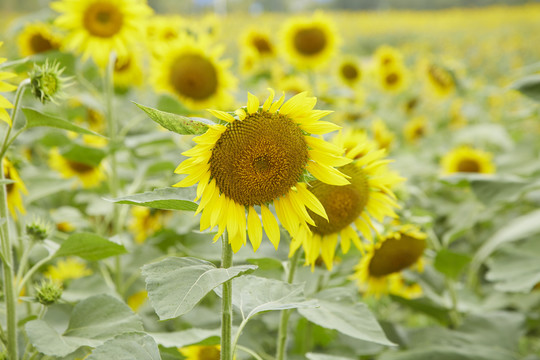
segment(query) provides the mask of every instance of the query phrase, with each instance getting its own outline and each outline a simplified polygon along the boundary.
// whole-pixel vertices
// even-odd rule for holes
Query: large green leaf
[[[62,156],[68,160],[89,165],[93,167],[97,167],[100,163],[108,154],[103,150],[98,148],[81,145],[74,143],[69,146],[63,149],[62,150]]]
[[[153,337],[157,344],[166,347],[182,347],[194,344],[204,344],[202,345],[218,344],[219,342],[221,331],[218,329],[209,330],[205,329],[192,328],[184,331],[171,332],[149,333],[149,335]]]
[[[516,245],[506,246],[499,251],[494,257],[492,262],[488,265],[490,269],[486,276],[487,279],[496,283],[495,288],[500,291],[519,292],[529,293],[540,281],[540,242],[536,238]]]
[[[540,233],[540,209],[514,219],[509,223],[503,226],[490,238],[484,243],[476,253],[472,261],[473,269],[477,269],[490,254],[500,246],[505,243],[517,241]]]
[[[34,320],[27,323],[25,329],[30,341],[41,353],[51,356],[65,356],[74,351],[81,346],[97,347],[105,341],[123,333],[143,331],[142,322],[138,316],[123,302],[109,295],[102,294],[90,297],[82,301],[75,306],[71,315],[67,330],[61,336],[56,330],[43,320]]]
[[[436,269],[443,274],[453,279],[457,279],[467,264],[471,261],[471,257],[465,254],[458,253],[450,251],[446,249],[441,249],[437,254],[435,258],[434,265],[435,269]]]
[[[306,300],[304,293],[304,284],[291,284],[277,280],[248,275],[237,278],[233,282],[233,292],[232,299],[233,305],[239,309],[244,319],[249,319],[259,313],[274,310],[282,310],[296,308],[305,308],[317,306],[317,302],[313,300]],[[221,288],[215,291],[221,296]]]
[[[535,74],[523,78],[517,81],[511,85],[511,88],[515,89],[519,91],[526,96],[536,101],[540,101],[540,74]]]
[[[146,282],[146,286],[150,300],[156,312],[161,320],[174,318],[189,312],[210,291],[224,282],[256,269],[254,265],[244,265],[227,268],[216,268],[212,263],[199,259],[187,257],[182,258],[176,257],[171,257],[158,262],[146,265],[142,269],[142,274]]]
[[[26,127],[28,128],[44,126],[62,129],[75,132],[82,134],[94,135],[102,137],[102,135],[76,125],[71,122],[58,118],[54,116],[45,114],[37,110],[23,107],[22,110],[26,117],[27,122]]]
[[[95,349],[90,356],[85,359],[89,360],[161,360],[160,352],[156,343],[152,337],[145,334],[132,333],[130,334],[124,334],[107,341]]]
[[[126,253],[127,252],[124,246],[111,241],[93,233],[74,233],[67,238],[61,245],[59,249],[55,254],[56,257],[63,256],[78,256],[89,261],[97,261],[109,257]]]
[[[323,327],[336,330],[346,335],[365,341],[386,345],[395,345],[388,340],[384,332],[374,316],[365,304],[352,300],[349,289],[338,288],[336,289],[327,289],[317,294],[317,298],[319,307],[315,308],[305,308],[299,309],[299,313],[311,322]]]
[[[120,204],[126,204],[143,206],[157,209],[170,210],[176,210],[195,211],[199,205],[190,200],[195,198],[195,190],[192,188],[180,188],[170,187],[168,188],[162,188],[147,192],[122,197],[113,199],[107,199],[105,200]]]
[[[145,112],[151,119],[166,129],[182,135],[196,135],[206,133],[208,126],[214,124],[208,120],[200,118],[195,119],[175,114],[162,111],[136,103],[134,104]]]

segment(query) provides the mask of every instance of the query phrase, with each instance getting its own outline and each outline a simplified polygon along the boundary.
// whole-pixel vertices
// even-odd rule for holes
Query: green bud
[[[60,298],[63,292],[62,285],[58,283],[51,280],[46,281],[42,281],[40,286],[36,288],[36,300],[40,303],[44,305],[51,305],[57,302]]]
[[[34,220],[30,223],[26,225],[26,233],[32,240],[37,241],[42,241],[46,239],[50,235],[51,231],[51,225],[46,221],[38,218]]]
[[[63,96],[63,89],[70,85],[68,82],[68,78],[61,77],[61,75],[66,68],[60,68],[60,64],[54,60],[51,64],[47,61],[43,65],[34,64],[33,70],[29,73],[32,93],[43,103],[49,101],[56,103],[57,99]]]

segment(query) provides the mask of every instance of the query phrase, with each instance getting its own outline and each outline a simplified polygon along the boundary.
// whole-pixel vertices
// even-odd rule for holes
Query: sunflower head
[[[374,56],[375,66],[380,69],[389,68],[395,66],[399,66],[403,64],[403,56],[399,50],[395,48],[388,45],[382,45],[376,49]]]
[[[215,240],[227,229],[233,250],[237,251],[246,241],[246,211],[248,212],[247,227],[250,239],[255,249],[259,246],[262,234],[261,223],[255,208],[260,208],[263,225],[269,238],[276,247],[279,241],[279,227],[268,207],[273,204],[279,219],[290,233],[294,234],[308,222],[313,222],[305,207],[326,218],[319,201],[307,189],[302,179],[309,173],[319,180],[336,185],[344,185],[348,183],[345,175],[333,168],[348,163],[347,159],[340,157],[342,150],[308,134],[323,134],[340,128],[329,122],[319,121],[328,111],[312,110],[317,99],[307,97],[305,93],[298,94],[284,103],[284,96],[274,103],[274,90],[261,108],[258,98],[249,93],[247,107],[239,109],[233,114],[212,110],[212,114],[221,120],[223,124],[211,126],[206,133],[194,139],[197,145],[183,154],[190,157],[178,166],[175,173],[189,175],[175,186],[191,186],[198,182],[197,197],[202,197],[197,213],[202,210],[201,229],[218,226],[219,230]]]
[[[354,276],[358,282],[359,288],[366,295],[374,295],[378,297],[388,293],[408,298],[417,296],[421,291],[417,285],[408,286],[403,276],[402,271],[415,266],[421,271],[423,265],[422,256],[426,246],[426,234],[422,232],[414,225],[402,225],[397,229],[380,238],[379,242],[370,245],[357,266]]]
[[[258,56],[262,58],[271,58],[276,56],[276,51],[275,46],[272,41],[269,33],[264,31],[253,28],[246,31],[242,37],[242,47],[253,49]]]
[[[49,159],[49,166],[60,173],[63,178],[77,178],[84,188],[91,188],[100,184],[105,178],[105,173],[102,164],[87,163],[80,160],[72,159],[61,154],[57,147],[50,150]]]
[[[472,173],[491,174],[495,172],[495,166],[492,160],[492,154],[481,150],[475,149],[469,146],[464,145],[450,151],[442,158],[441,163],[444,174],[450,174],[462,172],[463,173]]]
[[[395,134],[390,130],[386,124],[382,119],[378,118],[373,122],[371,127],[374,139],[379,148],[389,150],[393,143],[395,138]]]
[[[67,257],[69,258],[57,260],[56,265],[50,265],[45,272],[44,276],[54,282],[63,283],[70,280],[88,276],[92,274],[92,270],[86,267],[86,263],[83,262],[77,258],[73,257]]]
[[[8,180],[12,180],[13,182],[6,185],[8,207],[13,218],[17,219],[17,210],[22,214],[26,213],[23,203],[22,194],[29,194],[17,171],[14,165],[5,157],[3,159],[3,164],[4,178]]]
[[[36,299],[40,304],[48,306],[56,303],[60,298],[63,292],[62,284],[58,282],[50,280],[43,280],[40,285],[36,287]]]
[[[26,224],[26,233],[32,240],[37,241],[42,241],[46,239],[51,234],[52,230],[52,225],[47,221],[40,218],[36,218],[31,222]]]
[[[310,183],[312,192],[324,207],[327,217],[325,218],[308,211],[314,222],[309,227],[310,232],[294,239],[291,245],[291,255],[301,244],[306,252],[306,264],[313,266],[320,254],[328,269],[332,269],[334,256],[339,240],[344,254],[350,249],[351,240],[360,251],[364,251],[364,245],[357,233],[361,233],[363,238],[371,242],[373,227],[372,218],[380,222],[386,217],[396,217],[394,209],[398,207],[391,187],[404,180],[385,166],[388,161],[384,159],[385,150],[376,150],[372,142],[368,141],[364,133],[356,133],[355,141],[350,135],[346,137],[338,136],[334,139],[334,144],[346,148],[346,156],[350,159],[355,161],[339,168],[341,172],[349,176],[350,184],[343,186],[337,186],[315,181]]]
[[[405,124],[404,131],[404,135],[406,140],[411,143],[415,143],[422,138],[425,137],[428,131],[427,126],[427,121],[426,117],[422,116],[418,116],[410,120]]]
[[[353,87],[361,81],[362,77],[362,70],[357,60],[353,58],[345,58],[338,64],[337,71],[338,76],[342,83],[348,86]]]
[[[170,211],[157,209],[152,209],[145,207],[132,207],[131,213],[133,217],[129,225],[129,228],[135,236],[135,241],[139,244],[143,243],[151,235],[163,228],[163,227],[170,218],[172,214]]]
[[[390,65],[378,68],[377,74],[379,85],[383,90],[392,93],[398,93],[404,90],[408,84],[409,76],[408,71],[404,65],[400,64]]]
[[[449,70],[442,66],[434,63],[428,63],[425,67],[425,75],[430,88],[437,96],[445,97],[454,92],[456,85],[455,81],[454,76]]]
[[[320,67],[326,64],[336,51],[339,42],[336,29],[333,23],[325,16],[320,11],[311,17],[296,17],[291,19],[284,25],[282,33],[282,41],[284,45],[284,53],[290,61],[298,67],[303,68],[315,68]]]
[[[67,87],[70,86],[69,79],[61,76],[65,68],[60,68],[60,64],[54,60],[51,64],[47,60],[43,65],[34,64],[33,70],[29,73],[31,90],[35,97],[39,99],[44,104],[49,101],[55,103],[60,98],[64,96],[63,90]]]
[[[181,354],[186,357],[186,360],[219,360],[221,355],[220,346],[218,345],[194,345],[185,347],[178,349]]]
[[[53,31],[53,27],[51,25],[44,23],[30,23],[25,25],[22,31],[18,36],[17,41],[20,53],[24,57],[42,53],[53,50],[58,50],[61,46],[61,37]]]

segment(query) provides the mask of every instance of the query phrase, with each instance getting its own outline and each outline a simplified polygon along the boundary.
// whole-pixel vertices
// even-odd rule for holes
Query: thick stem
[[[288,327],[288,323],[292,310],[288,309],[282,311],[281,314],[278,332],[277,346],[276,355],[276,360],[281,360],[285,359],[285,354],[287,339]],[[299,248],[290,260],[289,265],[287,281],[288,283],[292,283],[294,281],[294,277],[300,255],[301,250]]]
[[[222,312],[221,335],[221,360],[232,360],[232,348],[231,344],[232,332],[232,280],[229,280],[223,283],[222,300]],[[228,268],[232,266],[233,260],[232,261],[233,254],[231,246],[228,241],[228,236],[222,236],[222,255],[221,268]]]

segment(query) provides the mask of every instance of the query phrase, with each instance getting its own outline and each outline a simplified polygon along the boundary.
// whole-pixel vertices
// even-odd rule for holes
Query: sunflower
[[[148,298],[148,294],[146,290],[141,290],[137,292],[136,292],[128,297],[127,302],[126,302],[133,312],[138,312],[138,311],[147,300]]]
[[[164,16],[153,16],[149,18],[146,24],[145,30],[147,37],[148,48],[152,50],[152,55],[157,58],[160,58],[170,45],[172,43],[177,40],[187,32],[184,26],[185,20],[178,16]]]
[[[411,143],[416,143],[417,141],[425,136],[428,130],[427,127],[427,121],[426,117],[422,116],[417,116],[406,123],[404,127],[404,135],[406,140]]]
[[[220,345],[209,345],[205,346],[201,345],[194,345],[185,347],[178,349],[181,354],[187,359],[184,360],[220,360],[221,352]]]
[[[114,50],[119,58],[123,58],[127,55],[129,48],[140,40],[143,34],[142,25],[145,18],[152,13],[151,8],[147,6],[145,2],[140,0],[62,0],[51,3],[51,8],[62,14],[55,21],[56,25],[68,31],[65,41],[66,47],[81,52],[84,61],[91,56],[99,67],[105,67],[108,62],[110,53]]]
[[[6,109],[14,107],[4,96],[0,95],[0,120],[5,121],[10,127],[12,123],[11,118]],[[16,89],[16,87],[3,81],[4,80],[15,77],[16,75],[10,72],[6,72],[0,71],[0,92],[7,92],[12,91]],[[4,58],[0,58],[0,65],[7,60]],[[0,48],[4,43],[0,41]]]
[[[134,86],[139,86],[142,84],[143,76],[142,66],[140,60],[140,56],[139,56],[133,52],[129,52],[124,58],[117,58],[115,62],[113,78],[115,86],[125,89]]]
[[[105,179],[104,169],[103,171],[101,164],[93,164],[85,163],[66,158],[59,151],[57,147],[50,150],[49,161],[49,166],[60,173],[63,178],[68,178],[77,177],[84,188],[88,188],[95,187]]]
[[[315,224],[307,212],[306,206],[314,213],[327,218],[321,204],[301,180],[309,173],[321,181],[335,185],[347,185],[346,176],[332,167],[346,164],[351,161],[341,156],[341,149],[309,134],[321,135],[340,128],[336,124],[318,120],[331,112],[312,109],[316,103],[316,98],[307,97],[306,93],[298,94],[284,103],[284,96],[274,103],[274,90],[260,109],[258,98],[248,93],[247,107],[239,109],[235,112],[236,117],[224,112],[211,110],[212,114],[227,124],[211,125],[206,133],[193,139],[198,145],[182,154],[191,157],[179,165],[175,172],[189,175],[175,186],[191,186],[198,182],[197,196],[201,201],[196,214],[202,211],[201,230],[218,226],[215,241],[227,230],[233,251],[237,252],[246,242],[246,223],[250,241],[256,251],[262,241],[262,226],[255,207],[260,207],[263,226],[271,242],[277,248],[280,238],[278,223],[269,208],[273,203],[278,219],[293,237],[304,223]]]
[[[254,28],[249,28],[251,29],[246,30],[242,36],[242,48],[249,48],[255,50],[256,54],[261,58],[272,58],[276,56],[276,50],[269,33],[264,31],[259,30]]]
[[[425,67],[425,75],[427,79],[427,83],[432,92],[441,97],[445,97],[454,92],[456,85],[453,74],[445,68],[439,65],[432,63],[428,63]]]
[[[311,17],[296,17],[292,18],[283,26],[282,35],[282,42],[284,46],[284,53],[291,63],[301,68],[315,68],[320,67],[326,64],[336,51],[339,42],[334,24],[325,16],[322,13],[318,12]]]
[[[383,120],[379,118],[372,122],[372,126],[371,126],[374,139],[377,144],[379,148],[389,150],[395,138],[395,134],[389,130],[386,124]]]
[[[332,269],[335,252],[339,238],[343,254],[349,251],[351,241],[359,250],[363,251],[363,244],[358,235],[359,231],[365,239],[372,242],[373,217],[377,222],[382,222],[385,217],[397,217],[394,211],[398,206],[391,188],[404,179],[389,170],[387,166],[388,160],[384,159],[385,150],[376,150],[374,143],[368,140],[364,132],[356,132],[351,136],[344,137],[340,136],[335,137],[334,144],[345,148],[347,158],[355,161],[338,169],[349,177],[350,184],[343,186],[337,186],[324,183],[320,181],[314,181],[310,183],[310,190],[323,205],[328,218],[326,219],[308,210],[315,224],[309,225],[309,232],[305,232],[293,240],[290,251],[291,256],[302,244],[306,254],[306,264],[313,266],[320,254],[328,269]]]
[[[162,228],[172,214],[170,211],[156,209],[152,209],[144,207],[132,207],[131,211],[133,218],[129,225],[129,229],[133,232],[135,239],[138,244],[142,244],[147,238]]]
[[[376,49],[374,56],[375,66],[380,69],[381,68],[389,68],[395,66],[401,66],[403,63],[403,56],[400,51],[393,47],[386,45],[382,45]]]
[[[362,77],[362,70],[357,59],[350,57],[342,59],[339,63],[337,69],[337,73],[338,77],[341,81],[341,82],[350,87],[354,87],[361,81]]]
[[[452,150],[443,157],[441,161],[442,169],[445,174],[451,174],[460,172],[467,173],[472,173],[491,174],[495,172],[495,166],[492,161],[492,154],[481,150],[478,150],[466,145],[463,145]]]
[[[404,90],[408,83],[408,71],[404,65],[400,64],[396,64],[377,68],[376,74],[378,81],[380,87],[385,91],[393,93],[398,93]]]
[[[15,181],[6,185],[8,207],[13,218],[17,220],[17,214],[16,209],[22,214],[26,213],[23,203],[21,193],[26,195],[28,192],[24,184],[19,176],[17,171],[13,165],[8,159],[4,157],[3,160],[4,175],[5,179]]]
[[[285,76],[281,78],[277,82],[279,88],[284,91],[286,95],[293,96],[303,92],[311,92],[311,87],[309,83],[308,79],[300,75],[288,75],[290,76]]]
[[[86,267],[86,264],[80,260],[74,257],[67,257],[69,258],[58,260],[56,265],[50,265],[43,275],[53,281],[63,283],[68,280],[75,279],[91,275],[92,271]]]
[[[53,27],[48,24],[38,22],[36,23],[32,23],[26,24],[21,32],[18,36],[17,41],[20,54],[24,57],[59,49],[61,45],[61,37],[53,31]]]
[[[203,39],[197,41],[187,36],[183,37],[169,46],[167,52],[159,59],[155,59],[152,68],[154,85],[157,90],[165,91],[173,94],[188,107],[198,109],[212,106],[223,107],[232,101],[229,92],[236,84],[236,80],[231,73],[227,70],[231,63],[230,61],[218,60],[222,52],[222,47],[210,48],[208,42]]]
[[[413,266],[419,271],[423,271],[423,261],[422,256],[426,246],[426,234],[422,232],[414,225],[406,224],[382,237],[377,243],[369,245],[367,250],[356,267],[353,277],[357,280],[360,290],[364,292],[364,295],[375,295],[377,298],[384,294],[391,294],[407,298],[413,298],[421,295],[421,289],[418,284],[408,285],[403,276],[402,271]]]

